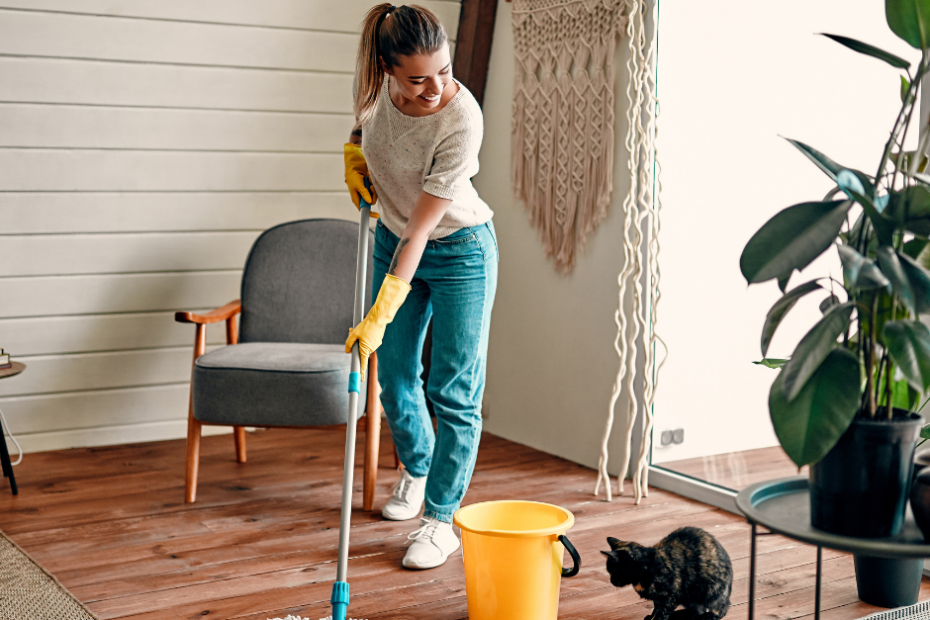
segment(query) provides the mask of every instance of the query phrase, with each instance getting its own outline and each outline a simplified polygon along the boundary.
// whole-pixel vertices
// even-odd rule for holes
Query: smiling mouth
[[[437,95],[430,97],[423,95],[418,96],[428,102],[435,102],[439,100],[441,96],[442,95]]]

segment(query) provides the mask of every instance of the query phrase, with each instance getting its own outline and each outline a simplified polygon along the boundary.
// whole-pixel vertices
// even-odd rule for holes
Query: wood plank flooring
[[[756,483],[777,478],[808,474],[808,470],[806,466],[799,471],[780,446],[658,463],[657,466],[736,490],[744,488]]]
[[[344,431],[267,430],[249,434],[248,463],[235,463],[232,436],[204,437],[197,504],[183,504],[184,441],[173,441],[29,454],[15,471],[21,490],[17,498],[0,486],[0,527],[102,619],[167,620],[202,618],[252,620],[299,615],[315,620],[329,614],[328,602],[335,573]],[[628,495],[608,503],[592,496],[594,471],[485,433],[467,503],[501,498],[538,500],[559,504],[575,512],[576,524],[568,534],[582,555],[584,568],[577,577],[563,580],[559,618],[641,620],[652,608],[629,588],[611,587],[599,553],[608,535],[652,545],[678,526],[693,525],[707,529],[721,541],[733,559],[736,577],[729,620],[743,620],[747,617],[749,526],[738,516],[656,489],[637,507]],[[359,466],[349,568],[352,617],[424,620],[468,618],[460,550],[441,568],[417,573],[400,568],[407,535],[417,525],[383,521],[378,513],[361,513]],[[758,539],[757,619],[786,620],[813,616],[815,548],[769,534]],[[878,610],[857,600],[852,557],[824,550],[823,620],[850,620]],[[395,480],[389,434],[384,434],[376,510],[380,510]],[[925,579],[920,600],[930,598],[930,586]]]

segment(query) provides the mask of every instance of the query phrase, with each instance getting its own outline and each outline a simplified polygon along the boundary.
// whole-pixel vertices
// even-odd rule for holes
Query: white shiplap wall
[[[355,217],[344,191],[341,152],[352,124],[351,86],[360,20],[374,0],[0,0],[0,345],[29,366],[24,374],[0,381],[0,406],[26,451],[184,437],[194,328],[173,323],[174,310],[210,310],[237,297],[242,265],[252,243],[262,230],[281,222],[308,217]],[[419,0],[438,15],[454,38],[460,9],[458,0]],[[209,344],[223,343],[222,324],[208,330]]]

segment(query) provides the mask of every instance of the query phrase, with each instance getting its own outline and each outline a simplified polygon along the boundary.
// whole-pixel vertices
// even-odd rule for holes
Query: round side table
[[[805,476],[773,480],[755,484],[740,491],[736,499],[737,508],[744,514],[751,525],[751,542],[748,620],[754,620],[756,546],[757,525],[761,525],[770,531],[817,547],[815,598],[815,620],[820,620],[822,547],[853,553],[857,556],[889,560],[909,560],[920,564],[923,558],[930,557],[930,548],[909,511],[901,531],[898,535],[886,538],[864,539],[828,533],[814,528],[810,522],[809,479]]]
[[[7,447],[2,422],[0,422],[0,464],[2,464],[2,469],[4,477],[8,477],[13,495],[18,495],[18,490],[9,453]],[[12,367],[8,368],[0,369],[0,379],[8,378],[20,374],[26,368],[25,364],[18,362],[12,362]]]

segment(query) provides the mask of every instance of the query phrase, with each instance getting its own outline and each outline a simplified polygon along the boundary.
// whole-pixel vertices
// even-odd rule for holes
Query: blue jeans
[[[378,352],[378,371],[382,392],[381,398],[401,462],[413,477],[427,476],[425,491],[425,515],[450,523],[463,498],[474,470],[482,426],[481,406],[484,389],[490,320],[497,285],[498,253],[493,224],[464,228],[441,239],[428,241],[411,285],[411,290],[386,332]],[[375,233],[373,290],[377,295],[400,239],[379,222]],[[424,395],[422,351],[430,317],[433,322],[430,370]],[[437,420],[437,430],[435,434],[426,405],[425,396],[430,398]]]

